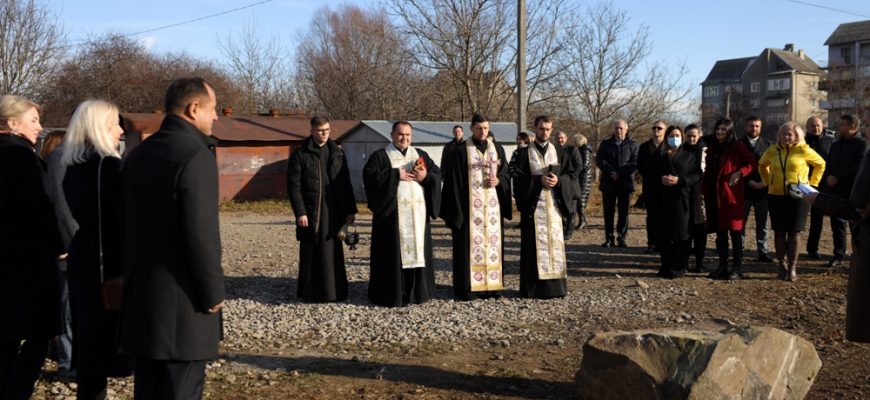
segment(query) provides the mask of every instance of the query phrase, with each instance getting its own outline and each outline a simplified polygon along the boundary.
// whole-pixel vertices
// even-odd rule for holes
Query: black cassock
[[[454,297],[459,300],[472,300],[480,296],[491,296],[496,295],[500,292],[489,291],[471,292],[469,241],[470,240],[469,209],[468,157],[466,146],[456,146],[447,166],[443,166],[445,179],[442,191],[442,201],[439,215],[452,232],[453,267],[453,283]],[[505,152],[501,145],[494,143],[500,162],[498,169],[499,184],[496,188],[502,217],[502,275],[504,275],[504,218],[512,219],[512,209],[510,195],[510,176],[508,172],[508,161],[505,157]],[[485,143],[476,143],[472,137],[472,144],[484,153],[486,149]]]
[[[538,144],[534,142],[529,146],[523,149],[518,150],[513,178],[514,186],[514,194],[521,217],[520,295],[523,297],[538,298],[564,297],[567,293],[567,279],[552,279],[540,280],[538,276],[534,215],[543,186],[541,180],[541,175],[532,175],[529,163],[529,151]],[[558,175],[559,183],[553,189],[554,201],[560,213],[563,217],[569,214],[568,206],[574,198],[574,187],[573,180],[576,165],[571,159],[571,154],[565,151],[563,147],[553,144],[547,144],[555,147],[560,165],[552,171]]]
[[[368,297],[371,302],[378,305],[392,307],[424,303],[435,296],[435,282],[430,223],[429,218],[437,218],[440,200],[441,170],[424,151],[417,149],[417,153],[426,163],[427,175],[422,184],[426,204],[425,249],[425,267],[403,269],[399,243],[397,196],[399,177],[398,169],[392,167],[385,149],[380,149],[373,153],[364,167],[363,176],[368,204],[373,213],[370,263],[370,275]]]

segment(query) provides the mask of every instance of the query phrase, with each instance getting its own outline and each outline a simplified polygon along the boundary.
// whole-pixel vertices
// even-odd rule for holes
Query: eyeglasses
[[[653,126],[652,129],[653,130],[655,131],[664,130],[664,127],[658,126]]]

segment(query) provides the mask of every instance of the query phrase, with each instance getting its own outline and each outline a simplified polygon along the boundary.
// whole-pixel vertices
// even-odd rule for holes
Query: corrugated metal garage
[[[391,132],[393,121],[375,120],[364,120],[344,135],[341,140],[342,149],[346,153],[355,195],[358,202],[366,199],[363,185],[362,172],[369,155],[391,143]],[[442,121],[438,122],[416,121],[410,121],[413,127],[412,145],[427,152],[436,163],[440,163],[443,146],[453,138],[452,133],[453,127],[457,125],[463,126],[466,138],[470,138],[471,132],[467,122],[458,122]],[[504,147],[508,159],[516,148],[517,125],[513,123],[499,122],[490,122],[490,128],[498,143]]]

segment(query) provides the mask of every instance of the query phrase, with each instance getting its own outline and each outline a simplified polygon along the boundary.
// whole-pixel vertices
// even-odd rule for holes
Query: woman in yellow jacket
[[[791,281],[796,280],[797,257],[800,239],[800,232],[804,230],[810,205],[801,197],[792,197],[789,193],[789,185],[803,183],[817,187],[824,171],[825,163],[822,157],[806,144],[804,140],[805,133],[795,122],[788,122],[779,127],[777,138],[777,144],[768,148],[759,161],[759,171],[763,181],[768,187],[768,198],[772,228],[775,234],[775,249],[779,272],[779,279]]]

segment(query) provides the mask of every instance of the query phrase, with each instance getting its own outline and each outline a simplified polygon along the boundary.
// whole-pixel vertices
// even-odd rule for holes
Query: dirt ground
[[[629,309],[593,312],[566,319],[566,324],[532,329],[557,329],[565,341],[513,343],[509,346],[470,343],[460,347],[436,343],[422,343],[417,346],[400,346],[359,359],[355,354],[366,350],[349,346],[316,351],[298,346],[278,350],[267,346],[247,352],[225,350],[223,367],[210,370],[207,385],[207,397],[217,399],[257,398],[364,399],[550,399],[573,398],[573,378],[582,358],[581,347],[593,332],[604,330],[681,326],[711,319],[726,319],[738,324],[774,326],[812,341],[824,363],[808,399],[870,399],[870,346],[844,341],[845,296],[848,268],[829,270],[823,266],[826,260],[801,260],[798,283],[775,281],[772,264],[755,263],[754,245],[747,246],[747,279],[737,282],[712,281],[697,273],[671,282],[654,277],[658,257],[641,254],[645,243],[642,211],[634,210],[631,219],[630,249],[602,249],[603,229],[601,217],[591,216],[589,228],[575,234],[568,244],[569,264],[569,290],[597,293],[604,302],[612,294],[638,291],[637,279],[649,283],[651,290],[674,294],[664,300],[647,301],[641,293],[638,297],[644,312]],[[519,234],[514,222],[508,222],[506,281],[515,292],[518,273]],[[228,264],[226,275],[239,277],[260,273],[281,273],[290,268],[283,262],[263,262],[253,271],[248,263]],[[438,221],[433,227],[438,268],[449,268],[449,231]],[[233,246],[258,246],[256,241],[225,241],[225,253],[257,251]],[[366,265],[369,250],[364,246],[347,254],[348,259]],[[231,295],[253,290],[269,290],[240,283],[229,285]],[[820,252],[829,255],[831,247],[830,232],[826,225]],[[371,224],[368,216],[360,215],[360,231],[365,237]],[[709,241],[707,269],[715,265],[712,236]],[[244,220],[249,212],[224,212],[224,217]],[[286,222],[283,209],[264,211]],[[286,230],[291,246],[295,246],[288,221]],[[751,225],[746,243],[755,243]],[[450,292],[444,291],[436,301],[446,301]]]
[[[830,229],[826,225],[821,246],[825,260],[800,260],[799,281],[790,284],[775,279],[772,264],[755,263],[753,226],[748,229],[747,279],[738,282],[712,281],[697,273],[675,281],[655,278],[658,256],[641,254],[645,246],[642,211],[632,210],[629,249],[602,249],[603,233],[602,219],[593,212],[587,229],[577,232],[567,244],[569,263],[569,295],[566,299],[532,302],[532,306],[553,314],[547,327],[533,324],[515,326],[556,336],[558,340],[481,341],[457,344],[438,340],[380,348],[374,351],[363,344],[312,345],[311,338],[303,337],[285,344],[250,337],[222,342],[220,360],[208,367],[205,398],[216,399],[562,399],[574,397],[573,379],[582,359],[581,345],[595,332],[605,330],[627,330],[662,327],[688,327],[704,320],[725,319],[738,324],[773,326],[804,337],[814,344],[824,364],[807,398],[814,399],[870,399],[870,346],[844,341],[845,297],[848,269],[829,270],[823,267],[831,253]],[[221,216],[228,294],[231,302],[254,299],[272,307],[299,306],[295,297],[296,247],[288,206],[278,204],[225,206]],[[369,251],[365,241],[370,231],[370,217],[363,212],[358,218],[364,245],[346,254],[351,285],[351,298],[364,307]],[[432,225],[439,287],[434,301],[449,305],[450,235],[439,220]],[[519,232],[515,221],[507,223],[505,282],[508,286],[502,302],[521,302],[516,293],[518,282]],[[40,383],[35,398],[70,398],[49,393],[50,385],[58,385],[57,379],[50,375]],[[114,398],[128,398],[131,380],[113,381]],[[709,237],[706,267],[714,268],[713,237]],[[649,289],[638,288],[638,279],[649,284]]]

